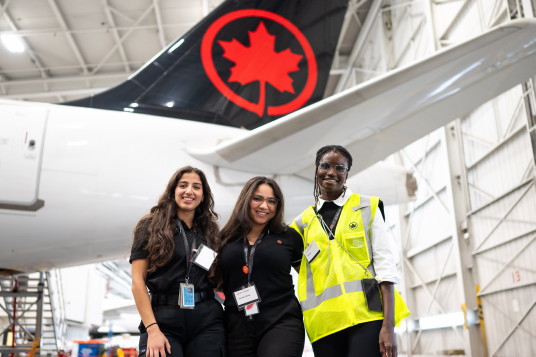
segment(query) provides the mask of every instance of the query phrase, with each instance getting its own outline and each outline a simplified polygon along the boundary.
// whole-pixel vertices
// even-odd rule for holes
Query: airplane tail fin
[[[322,99],[347,6],[347,0],[227,0],[184,35],[172,43],[123,83],[102,93],[62,104],[142,113],[187,119],[223,125],[253,129],[291,112]]]

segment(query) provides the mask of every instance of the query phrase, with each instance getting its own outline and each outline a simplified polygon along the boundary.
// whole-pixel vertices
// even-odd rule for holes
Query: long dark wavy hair
[[[134,246],[142,244],[146,244],[145,248],[148,253],[148,260],[149,264],[148,272],[152,272],[168,263],[172,256],[175,248],[173,236],[177,228],[178,206],[175,200],[175,190],[182,176],[186,173],[196,173],[201,179],[203,191],[203,198],[199,205],[196,207],[194,215],[194,226],[206,239],[209,246],[216,251],[219,247],[218,232],[219,228],[216,222],[218,216],[214,209],[214,199],[209,185],[205,175],[200,169],[189,166],[185,166],[177,170],[170,179],[164,192],[160,197],[158,203],[150,209],[150,213],[141,218],[134,230]]]
[[[281,190],[278,184],[272,179],[260,175],[249,180],[245,185],[240,193],[230,218],[221,231],[219,237],[221,243],[220,252],[226,244],[243,238],[251,231],[252,227],[251,219],[249,214],[250,210],[250,204],[253,194],[260,185],[267,184],[273,189],[274,195],[278,200],[275,215],[268,223],[268,228],[271,233],[280,233],[286,230],[287,227],[284,222],[284,198]],[[222,279],[219,270],[219,260],[217,257],[209,276],[218,288],[216,289],[221,289],[222,283]]]
[[[338,152],[346,158],[348,162],[348,173],[352,165],[353,160],[351,155],[345,147],[338,145],[327,145],[322,147],[317,151],[316,155],[315,164],[314,181],[314,185],[313,192],[315,200],[315,207],[318,203],[318,199],[320,195],[320,189],[317,180],[318,167],[320,163],[320,161],[324,155],[330,152]],[[343,190],[347,190],[345,185]]]

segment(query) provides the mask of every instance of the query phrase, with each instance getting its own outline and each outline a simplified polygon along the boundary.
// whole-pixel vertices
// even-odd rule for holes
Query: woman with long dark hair
[[[383,204],[378,197],[371,197],[353,193],[345,185],[353,160],[351,154],[343,147],[336,144],[319,148],[315,161],[314,192],[315,204],[305,209],[291,225],[303,238],[305,249],[299,272],[298,295],[302,307],[305,325],[316,357],[397,357],[397,343],[394,331],[395,322],[409,315],[406,305],[393,287],[398,281],[396,244],[386,228],[383,216]]]
[[[225,295],[225,314],[228,357],[279,356],[297,357],[302,355],[305,336],[301,311],[294,292],[292,277],[290,273],[291,267],[297,267],[300,263],[303,245],[301,238],[294,230],[288,228],[283,222],[284,202],[282,191],[274,180],[264,177],[254,177],[248,181],[242,189],[230,218],[220,234],[222,245],[216,272]]]
[[[218,236],[217,215],[214,211],[214,200],[204,172],[196,168],[187,166],[175,171],[158,202],[138,223],[134,232],[134,238],[130,261],[132,265],[132,290],[136,304],[141,317],[139,350],[140,356],[155,357],[210,356],[219,357],[224,354],[225,342],[222,307],[214,298],[213,287],[206,276],[213,258],[212,251],[218,249]],[[204,252],[202,260],[200,251]]]

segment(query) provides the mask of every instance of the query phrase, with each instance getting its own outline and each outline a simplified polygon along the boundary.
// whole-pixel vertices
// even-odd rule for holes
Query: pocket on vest
[[[362,264],[366,267],[370,262],[370,257],[366,240],[365,232],[353,232],[351,233],[344,233],[343,236],[344,245],[353,258],[358,260]]]

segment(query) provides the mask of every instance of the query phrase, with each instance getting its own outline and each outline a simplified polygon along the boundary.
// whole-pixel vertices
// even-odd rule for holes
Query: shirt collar
[[[344,193],[335,200],[331,201],[332,202],[341,207],[345,204],[353,193],[349,188],[347,188],[342,192]],[[319,197],[318,199],[317,210],[320,210],[324,203],[324,202],[328,202],[327,200],[323,200],[323,199]]]
[[[194,224],[192,227],[189,227],[182,219],[178,218],[177,218],[177,222],[180,222],[181,225],[186,232],[190,232],[193,229],[195,233],[195,221]]]

